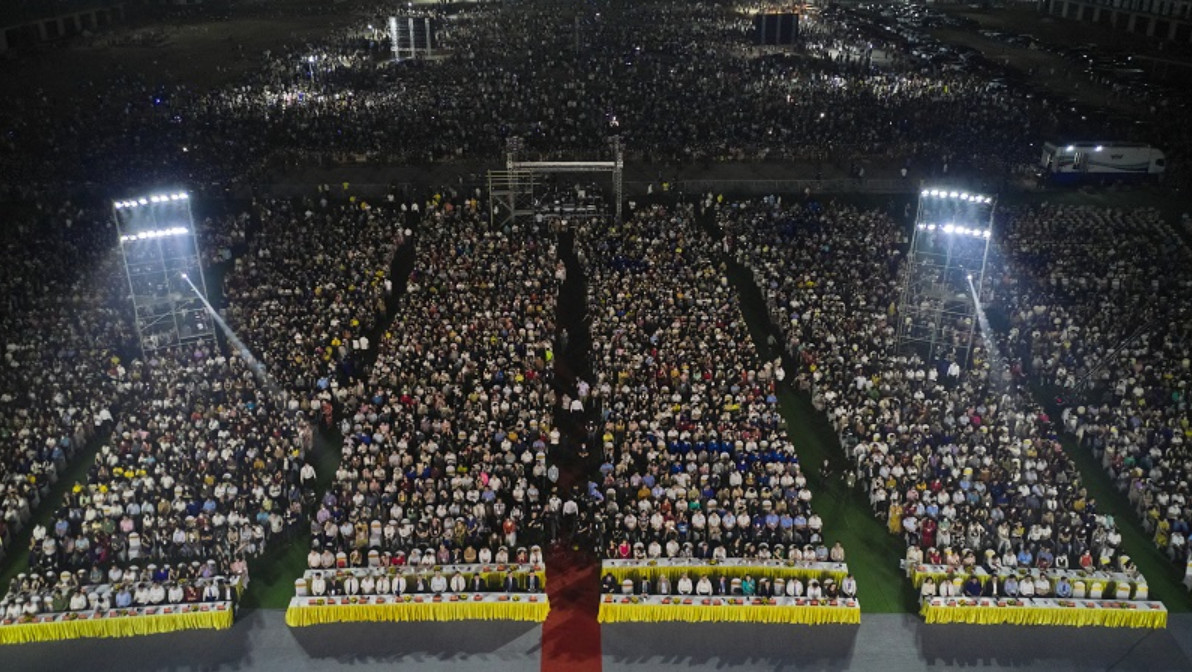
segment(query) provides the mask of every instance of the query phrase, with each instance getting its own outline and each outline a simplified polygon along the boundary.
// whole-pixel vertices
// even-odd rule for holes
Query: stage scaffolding
[[[204,293],[206,287],[188,193],[180,192],[159,194],[114,202],[113,206],[120,248],[130,289],[137,331],[143,354],[147,356],[155,350],[181,345],[196,345],[209,340],[214,346],[216,339],[214,325],[201,299],[191,287],[186,278]]]
[[[608,139],[614,157],[612,161],[523,161],[518,159],[524,147],[521,137],[506,138],[506,169],[488,172],[490,222],[496,228],[516,223],[518,219],[534,216],[537,211],[535,205],[535,187],[541,185],[540,175],[555,173],[609,173],[612,180],[615,221],[621,222],[623,203],[623,173],[624,169],[623,148],[620,136],[614,136]]]
[[[979,329],[974,293],[980,298],[984,283],[988,253],[993,231],[994,197],[953,188],[923,187],[920,193],[907,264],[904,270],[898,314],[898,346],[900,352],[918,354],[932,364],[945,360],[967,367],[971,358],[975,335]]]

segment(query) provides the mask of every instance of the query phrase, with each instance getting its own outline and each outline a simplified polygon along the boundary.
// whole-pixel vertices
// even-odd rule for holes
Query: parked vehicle
[[[1094,183],[1116,181],[1133,181],[1156,180],[1166,171],[1166,159],[1162,151],[1148,144],[1127,142],[1100,142],[1085,141],[1068,143],[1044,143],[1040,164],[1039,177],[1045,181],[1055,183]]]

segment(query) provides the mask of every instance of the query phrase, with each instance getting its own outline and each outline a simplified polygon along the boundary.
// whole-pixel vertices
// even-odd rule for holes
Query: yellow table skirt
[[[1147,609],[1112,609],[1102,608],[1092,609],[1030,606],[1012,607],[936,606],[923,603],[920,612],[928,624],[960,623],[969,624],[998,624],[1064,626],[1077,627],[1094,626],[1120,628],[1140,628],[1161,629],[1167,626],[1167,611]]]
[[[804,606],[750,606],[654,605],[606,603],[601,602],[597,619],[600,623],[681,621],[694,623],[705,622],[736,622],[819,625],[824,624],[859,624],[861,619],[860,609],[856,607]]]
[[[643,578],[649,578],[652,582],[665,573],[674,584],[685,570],[693,581],[697,581],[701,575],[716,576],[725,576],[729,578],[744,578],[747,574],[755,580],[763,578],[788,580],[795,577],[805,582],[810,579],[823,580],[830,577],[840,584],[847,575],[847,571],[835,571],[795,566],[753,566],[723,565],[709,566],[705,565],[685,566],[658,565],[654,566],[645,565],[632,567],[602,567],[602,575],[611,574],[620,582],[627,578],[636,582]]]
[[[286,624],[292,627],[297,627],[346,622],[406,622],[429,621],[440,622],[466,620],[502,620],[544,622],[549,612],[549,603],[545,601],[532,603],[524,601],[517,602],[475,602],[409,603],[374,605],[331,605],[304,607],[291,605],[286,612]]]
[[[197,629],[227,629],[232,626],[234,618],[233,610],[229,609],[224,611],[195,612],[180,614],[156,615],[145,615],[66,621],[61,620],[47,623],[19,624],[0,626],[0,644],[10,644],[90,638],[105,638],[128,637]]]

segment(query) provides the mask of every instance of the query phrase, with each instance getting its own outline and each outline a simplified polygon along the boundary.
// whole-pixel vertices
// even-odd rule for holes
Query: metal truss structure
[[[971,357],[975,335],[979,329],[976,302],[984,285],[989,246],[992,237],[995,202],[994,197],[951,188],[924,187],[920,193],[907,264],[904,271],[898,315],[898,347],[900,351],[917,353],[932,364],[944,359],[967,367]]]
[[[503,227],[514,223],[521,218],[534,216],[537,212],[535,201],[535,188],[542,185],[542,174],[567,173],[609,173],[612,179],[615,221],[621,222],[623,203],[623,173],[624,169],[623,150],[620,136],[614,136],[608,139],[614,155],[613,161],[522,161],[518,158],[524,146],[520,137],[509,137],[506,143],[506,170],[488,171],[489,203],[490,220],[493,226]]]
[[[163,348],[196,344],[206,341],[216,342],[215,326],[204,305],[203,300],[191,287],[191,283],[205,293],[205,283],[188,193],[171,193],[114,202],[114,211],[121,253],[129,285],[139,340],[144,355]]]

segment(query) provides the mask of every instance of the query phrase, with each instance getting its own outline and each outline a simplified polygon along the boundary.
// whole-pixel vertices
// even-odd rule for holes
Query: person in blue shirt
[[[1071,598],[1073,593],[1072,586],[1067,577],[1061,577],[1055,587],[1055,595],[1059,598]]]
[[[131,606],[132,600],[132,595],[125,586],[122,586],[116,594],[115,603],[115,608],[127,608]]]
[[[1030,567],[1032,563],[1033,557],[1029,550],[1023,545],[1017,555],[1017,562],[1019,567]]]
[[[1008,597],[1017,597],[1019,592],[1017,577],[1012,574],[1006,578],[1004,586],[1004,594]]]
[[[970,575],[969,577],[963,586],[963,594],[967,597],[979,597],[982,591],[982,587],[980,582],[976,575]]]

